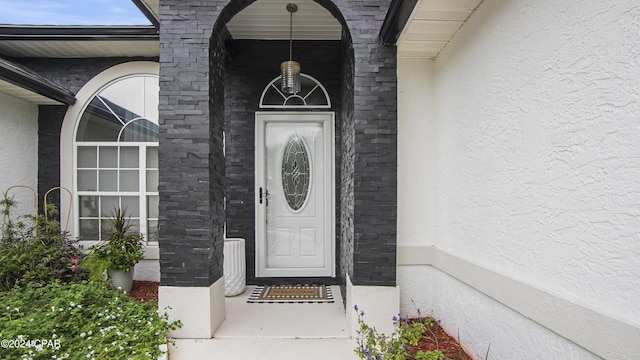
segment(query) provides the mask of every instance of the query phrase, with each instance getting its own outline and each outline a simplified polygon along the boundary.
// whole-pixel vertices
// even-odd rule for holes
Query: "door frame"
[[[254,189],[255,225],[255,271],[256,277],[336,277],[335,209],[335,112],[304,112],[285,111],[281,112],[255,112],[255,185]],[[308,122],[321,122],[324,130],[324,159],[324,195],[325,205],[324,218],[325,236],[329,246],[325,250],[325,256],[329,256],[330,266],[330,272],[318,275],[304,269],[299,269],[299,274],[294,276],[281,272],[276,269],[268,269],[260,264],[266,264],[266,207],[260,203],[260,188],[266,188],[266,161],[264,147],[266,123],[295,123]]]

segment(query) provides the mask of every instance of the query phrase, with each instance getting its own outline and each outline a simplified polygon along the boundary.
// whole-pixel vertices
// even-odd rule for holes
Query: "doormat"
[[[330,287],[323,285],[269,285],[265,286],[257,286],[248,299],[247,303],[333,303],[334,301]]]

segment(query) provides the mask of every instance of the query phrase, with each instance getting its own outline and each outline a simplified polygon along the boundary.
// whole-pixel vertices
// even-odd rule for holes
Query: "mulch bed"
[[[138,281],[134,280],[133,283],[132,288],[128,295],[133,298],[139,301],[144,302],[158,302],[158,289],[159,283],[150,281]]]
[[[455,360],[473,360],[460,346],[455,338],[445,332],[437,321],[434,321],[433,324],[427,332],[425,336],[419,341],[418,345],[413,347],[411,350],[411,354],[415,355],[420,350],[427,351],[436,350],[440,350],[447,358]],[[420,321],[420,319],[414,319],[411,321]]]
[[[473,360],[470,356],[463,351],[461,356],[461,349],[456,339],[445,332],[436,320],[426,334],[416,347],[411,348],[411,353],[415,355],[416,352],[420,350],[426,351],[433,350],[440,350],[447,357],[454,360]],[[144,302],[158,302],[158,289],[159,283],[150,281],[134,281],[132,288],[128,295],[136,300]],[[411,321],[420,321],[418,318]]]

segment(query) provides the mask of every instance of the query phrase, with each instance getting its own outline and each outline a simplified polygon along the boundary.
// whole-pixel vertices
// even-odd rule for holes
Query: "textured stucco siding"
[[[442,324],[450,334],[459,339],[466,352],[476,359],[485,359],[488,350],[488,359],[521,360],[538,360],[542,359],[559,360],[580,360],[601,359],[599,357],[541,325],[523,316],[519,313],[443,272],[428,266],[401,266],[398,271],[398,284],[401,290],[401,298],[406,309],[415,309],[414,305],[419,308],[424,315],[431,315],[442,320]],[[417,286],[416,276],[429,281],[430,287]],[[417,297],[412,304],[410,296]]]
[[[0,154],[0,194],[13,185],[24,185],[37,189],[38,183],[38,106],[33,104],[0,92],[0,125],[2,129],[0,133],[0,143],[2,147]],[[33,193],[26,189],[14,189],[10,193],[18,203],[15,214],[34,214]]]
[[[602,319],[613,319],[638,334],[640,327],[640,201],[640,101],[640,4],[631,0],[614,2],[563,2],[549,1],[507,2],[485,1],[434,62],[400,59],[399,72],[400,92],[399,139],[399,195],[399,246],[431,246],[520,283],[599,314]],[[478,292],[468,291],[465,302],[452,290],[463,288],[454,279],[435,272],[428,297],[414,286],[401,296],[421,298],[450,329],[465,328],[482,335],[468,335],[477,355],[490,343],[504,343],[505,349],[492,345],[491,359],[533,358],[574,359],[590,358],[581,347],[608,359],[633,359],[640,355],[634,342],[619,342],[617,352],[585,341],[568,347],[558,344],[565,340],[537,331],[537,325],[507,314]],[[421,271],[408,267],[400,269],[399,284],[422,279]],[[402,96],[424,97],[422,108],[405,103]],[[600,324],[584,321],[589,328],[570,330],[578,338]],[[557,304],[553,302],[532,317],[536,323]],[[492,332],[493,321],[514,326]],[[422,139],[415,134],[416,128],[424,132]],[[552,334],[563,330],[549,326]],[[512,349],[507,348],[508,338],[512,339]],[[470,316],[452,316],[456,311]],[[412,311],[405,301],[404,311]]]

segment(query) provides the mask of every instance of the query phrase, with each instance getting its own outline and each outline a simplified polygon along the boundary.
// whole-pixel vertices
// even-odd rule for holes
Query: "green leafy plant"
[[[421,350],[417,352],[415,356],[415,360],[448,360],[448,358],[441,352],[437,350],[428,351],[426,352]]]
[[[0,232],[2,235],[2,242],[11,242],[20,241],[34,236],[36,228],[35,219],[35,215],[24,215],[13,218],[11,217],[11,213],[17,205],[17,203],[13,197],[9,197],[5,192],[3,197],[0,201],[0,205],[2,217],[0,224]]]
[[[358,309],[357,305],[353,307],[358,316],[358,324],[359,326],[357,342],[358,346],[355,351],[358,356],[362,359],[371,360],[407,360],[412,359],[410,351],[411,347],[417,345],[420,340],[433,324],[433,319],[427,317],[421,321],[410,321],[405,317],[394,316],[392,319],[395,327],[394,333],[388,336],[379,332],[364,321],[364,311]],[[424,351],[421,350],[416,353],[415,360],[448,360],[443,353],[438,350]]]
[[[17,284],[36,283],[42,284],[54,281],[71,282],[80,281],[87,278],[87,272],[80,269],[79,265],[83,258],[82,248],[77,241],[69,239],[68,234],[60,230],[60,223],[56,220],[57,214],[57,208],[50,203],[45,210],[47,216],[24,215],[11,219],[9,216],[11,209],[17,205],[13,200],[5,196],[0,203],[4,217],[2,228],[0,246],[0,291],[8,291]]]
[[[130,219],[126,214],[126,209],[115,208],[109,220],[109,225],[113,228],[107,240],[91,248],[84,265],[83,266],[91,271],[91,278],[95,280],[102,277],[104,270],[109,269],[127,271],[136,264],[143,258],[143,235],[131,231],[132,225]]]
[[[2,359],[23,359],[27,358],[40,359],[148,359],[157,358],[161,353],[159,345],[167,343],[167,333],[181,326],[179,321],[169,322],[166,312],[159,314],[156,304],[138,302],[119,293],[107,289],[100,284],[83,282],[64,285],[56,282],[45,285],[28,285],[14,288],[9,292],[0,292],[0,338],[12,340],[14,346],[2,349]]]

